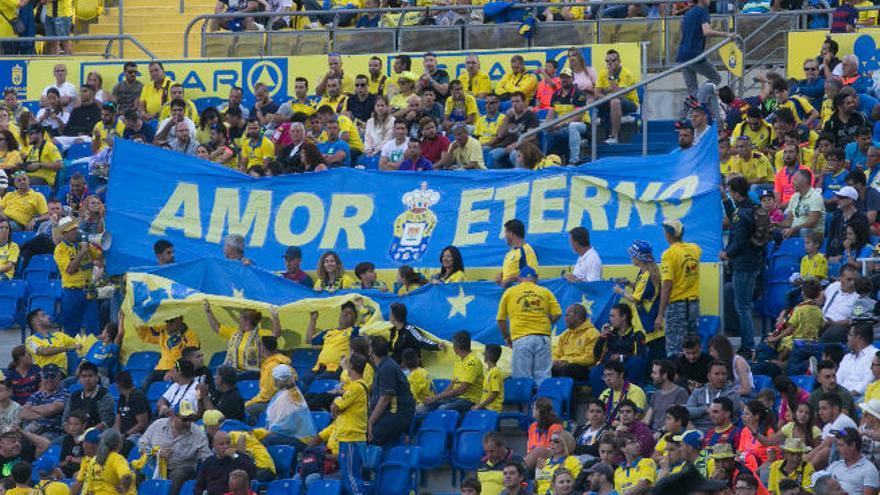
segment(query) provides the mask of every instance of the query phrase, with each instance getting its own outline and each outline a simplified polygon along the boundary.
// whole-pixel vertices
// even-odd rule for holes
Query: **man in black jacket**
[[[407,322],[407,316],[408,314],[406,306],[400,303],[393,303],[390,307],[390,321],[392,325],[390,332],[390,342],[393,359],[399,364],[402,362],[402,355],[404,350],[410,348],[414,350],[421,359],[421,349],[436,351],[443,349],[443,344],[432,340],[424,334],[423,330]]]
[[[68,136],[92,136],[94,127],[97,123],[101,121],[101,110],[95,99],[95,89],[89,85],[85,84],[81,86],[81,104],[77,107],[73,109],[65,127],[65,134]]]
[[[739,322],[742,352],[754,352],[754,333],[752,319],[753,295],[760,266],[762,249],[751,241],[755,228],[755,206],[748,197],[749,183],[742,177],[733,177],[728,184],[730,197],[734,207],[727,212],[731,227],[728,243],[725,249],[719,256],[721,260],[727,260],[731,269],[734,298],[734,303]]]
[[[228,492],[228,482],[230,473],[236,470],[242,470],[246,472],[250,479],[255,479],[256,470],[254,462],[250,455],[240,453],[230,446],[229,433],[222,431],[218,431],[214,434],[213,443],[214,455],[206,459],[199,468],[194,493],[213,495],[222,495]]]

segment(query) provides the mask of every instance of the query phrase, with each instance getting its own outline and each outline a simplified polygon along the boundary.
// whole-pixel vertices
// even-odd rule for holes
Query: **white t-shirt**
[[[184,117],[183,120],[187,125],[189,129],[190,139],[194,141],[196,140],[196,127],[193,121],[187,117]],[[165,125],[170,123],[172,117],[169,117],[159,122],[159,124],[156,129],[156,135],[164,129]],[[176,135],[176,129],[169,129],[168,140],[174,140]]]
[[[47,117],[45,121],[49,127],[54,130],[58,130],[59,126],[57,122],[54,118]],[[58,116],[62,122],[67,123],[70,115],[68,110],[67,112],[66,110]],[[48,110],[47,108],[40,108],[36,116],[38,122],[43,116],[47,114]]]
[[[62,85],[52,84],[43,89],[42,96],[45,96],[50,88],[54,88],[58,90],[61,97],[68,97],[72,98],[71,102],[65,106],[65,110],[68,114],[72,111],[74,103],[78,95],[76,87],[68,81],[65,81]]]
[[[834,282],[825,289],[825,302],[822,311],[826,319],[833,321],[838,321],[849,320],[852,315],[852,308],[855,302],[859,298],[858,293],[854,291],[848,294],[844,293],[840,290],[840,282]]]
[[[825,425],[822,429],[821,439],[831,438],[833,436],[832,431],[842,431],[847,427],[856,429],[858,428],[855,422],[848,416],[842,413],[833,421]]]
[[[401,144],[399,146],[394,139],[383,144],[380,154],[381,157],[385,157],[391,162],[398,162],[403,160],[403,156],[408,144],[408,139]]]
[[[189,401],[193,407],[193,410],[198,410],[197,383],[194,381],[187,385],[182,386],[176,382],[170,386],[162,397],[164,399],[168,402],[170,408],[173,409],[182,400]]]
[[[596,249],[592,247],[583,254],[580,255],[571,274],[579,281],[588,282],[597,281],[601,279],[602,261]]]

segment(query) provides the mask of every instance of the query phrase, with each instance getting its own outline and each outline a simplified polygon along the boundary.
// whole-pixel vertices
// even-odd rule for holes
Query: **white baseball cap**
[[[834,193],[836,197],[845,197],[850,199],[854,201],[858,200],[858,193],[853,187],[849,186],[845,186],[839,190]]]

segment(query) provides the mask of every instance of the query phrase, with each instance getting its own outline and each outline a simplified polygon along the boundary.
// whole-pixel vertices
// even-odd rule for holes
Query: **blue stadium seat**
[[[782,242],[776,250],[770,253],[771,257],[785,255],[798,257],[796,258],[801,259],[805,254],[804,238],[800,237],[791,237],[782,241]]]
[[[417,430],[415,437],[415,444],[420,448],[419,467],[422,469],[432,469],[441,466],[448,461],[448,445],[450,436],[449,432],[443,430],[435,427],[425,427],[424,425]]]
[[[308,390],[308,393],[326,393],[340,386],[340,382],[337,380],[331,380],[317,380],[313,381]]]
[[[487,410],[478,410],[476,411],[469,411],[464,417],[457,431],[478,431],[483,433],[498,429],[499,413]]]
[[[15,231],[17,232],[12,232],[11,237],[12,241],[20,246],[25,243],[31,240],[35,237],[36,233],[29,231]]]
[[[306,495],[341,495],[342,491],[342,485],[340,480],[328,479],[321,479],[319,480],[315,480],[307,484]]]
[[[297,348],[292,351],[291,356],[291,366],[297,368],[302,367],[313,368],[317,361],[320,350],[312,348]]]
[[[83,386],[78,382],[73,382],[75,383],[70,384],[66,389],[69,394],[74,394],[83,390]],[[71,366],[69,363],[68,368],[69,369],[76,369],[76,365]]]
[[[474,471],[478,467],[480,460],[484,454],[482,439],[484,431],[475,431],[468,430],[457,432],[455,438],[452,454],[453,482],[456,474],[455,470],[464,471]]]
[[[755,374],[753,377],[754,384],[756,391],[760,391],[766,389],[774,390],[773,385],[773,381],[770,376],[764,375]]]
[[[797,386],[802,389],[809,393],[813,390],[815,381],[813,376],[808,375],[795,375],[790,377],[791,381]]]
[[[31,185],[29,188],[43,195],[46,200],[52,199],[54,196],[52,192],[52,188],[47,185]]]
[[[260,389],[258,380],[246,380],[242,381],[238,381],[236,385],[240,393],[243,400],[247,401],[253,398],[258,395]]]
[[[156,368],[161,358],[161,353],[154,351],[138,351],[131,354],[128,359],[124,368],[126,370],[143,370],[152,371]]]
[[[250,426],[246,423],[235,419],[226,419],[223,423],[220,429],[226,432],[239,431],[250,432],[251,430]]]
[[[150,384],[150,386],[147,391],[147,400],[152,404],[156,403],[172,385],[172,382],[161,381],[157,381]]]
[[[778,282],[770,282],[766,284],[764,291],[764,306],[763,311],[764,315],[770,318],[776,318],[779,314],[788,305],[787,296],[792,288],[791,284],[787,281],[780,281]]]
[[[419,447],[401,447],[392,448],[379,467],[376,493],[383,494],[402,493],[408,493],[412,490],[417,491],[418,484],[416,478],[417,469],[419,464]]]
[[[703,344],[703,349],[705,352],[708,348],[708,343],[712,337],[719,333],[721,320],[718,316],[706,315],[700,317],[698,321],[698,333]]]
[[[528,408],[534,393],[535,384],[533,379],[526,377],[510,377],[504,380],[504,406],[515,406],[518,411],[503,411],[500,416],[500,419],[516,419],[521,429],[527,429],[529,421],[529,413]]]
[[[316,432],[319,432],[326,428],[332,421],[332,417],[329,412],[325,411],[310,411],[312,422],[315,428]]]
[[[145,380],[150,373],[150,371],[144,370],[130,370],[129,372],[132,378],[133,385],[138,388],[142,387]]]
[[[65,154],[65,158],[70,161],[77,160],[77,159],[92,156],[93,154],[90,142],[86,143],[77,143],[73,144],[66,150]]]
[[[42,457],[46,457],[48,459],[54,459],[56,463],[60,462],[61,450],[61,444],[51,444],[43,454]]]
[[[270,482],[264,495],[300,495],[301,489],[301,482],[296,479],[281,479]]]
[[[57,264],[55,262],[53,255],[47,254],[42,255],[36,255],[31,258],[29,263],[23,274],[25,279],[30,281],[31,277],[37,280],[43,280],[56,279],[60,277]],[[37,273],[43,273],[39,276],[36,276]]]
[[[226,101],[222,98],[218,97],[204,97],[198,98],[192,100],[198,112],[201,113],[205,108],[212,107],[216,108],[222,105]]]
[[[266,411],[262,411],[258,417],[254,426],[256,428],[265,428],[267,423],[267,416]]]
[[[138,489],[138,495],[171,495],[172,482],[169,480],[147,480],[142,482]]]
[[[271,446],[268,446],[267,449],[276,467],[276,476],[280,478],[288,478],[293,476],[296,460],[296,450],[294,447],[287,445],[275,445]]]
[[[226,351],[220,351],[213,354],[210,360],[208,367],[212,374],[221,366],[222,366],[225,361],[226,357]]]
[[[13,326],[16,322],[21,323],[22,319],[22,305],[27,287],[25,282],[21,280],[9,280],[0,282],[0,328],[7,328]]]
[[[445,379],[433,379],[432,386],[435,394],[438,394],[444,391],[451,384],[451,380]]]
[[[27,313],[36,309],[41,309],[47,314],[51,316],[54,321],[58,322],[60,317],[60,309],[61,287],[58,280],[48,280],[46,281],[28,283],[30,290],[27,307]]]
[[[195,489],[196,479],[190,479],[185,481],[181,487],[180,495],[195,495]]]
[[[116,383],[111,383],[107,389],[108,389],[108,393],[113,397],[114,401],[118,402],[120,395],[120,393],[118,387]]]
[[[458,412],[453,410],[435,410],[427,413],[418,429],[427,428],[438,429],[447,433],[450,434],[454,432],[460,416]]]
[[[78,173],[84,176],[84,178],[89,178],[89,165],[87,161],[83,161],[76,163],[67,163],[61,170],[59,180],[58,182],[59,186],[58,192],[56,197],[63,198],[69,191],[69,180],[74,174]]]
[[[777,256],[771,259],[770,266],[768,270],[767,279],[771,281],[789,281],[790,275],[800,271],[800,260],[790,256],[785,255],[783,256]]]
[[[552,400],[560,416],[564,418],[568,417],[573,392],[574,380],[569,377],[558,377],[545,380],[540,384],[536,393],[536,397],[546,397]]]

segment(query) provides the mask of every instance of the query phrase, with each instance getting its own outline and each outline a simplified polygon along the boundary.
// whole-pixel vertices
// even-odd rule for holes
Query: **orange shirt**
[[[543,79],[541,79],[538,84],[536,94],[536,103],[535,110],[542,109],[548,109],[552,107],[551,103],[553,95],[557,89],[561,87],[560,79],[557,77],[552,80],[553,86]]]
[[[748,428],[743,428],[741,432],[738,448],[738,452],[744,454],[745,465],[754,471],[757,472],[759,466],[766,462],[769,454],[774,448],[769,449],[758,441],[752,434]],[[767,437],[773,435],[775,431],[771,428],[765,434]]]
[[[775,175],[774,186],[774,192],[781,194],[781,203],[787,203],[795,192],[795,190],[792,184],[792,179],[795,174],[788,174],[786,167],[782,167]],[[811,179],[811,185],[813,181],[813,176],[812,172],[809,168],[799,165],[798,169],[805,169],[810,171]]]
[[[537,422],[533,422],[529,427],[528,432],[527,453],[538,447],[549,448],[551,436],[555,433],[557,433],[562,430],[562,424],[558,423],[554,423],[548,430],[539,430]]]

